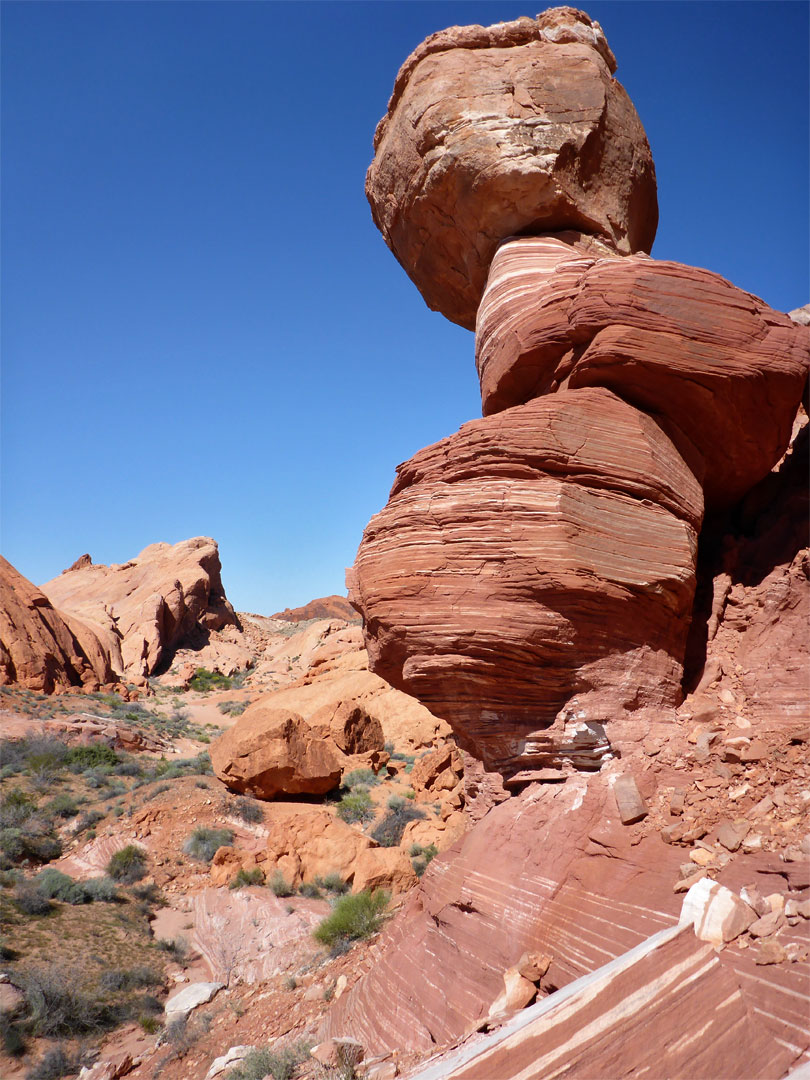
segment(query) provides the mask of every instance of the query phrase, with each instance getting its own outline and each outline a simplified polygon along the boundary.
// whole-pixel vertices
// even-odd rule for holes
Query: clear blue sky
[[[369,517],[385,503],[397,463],[481,413],[470,334],[428,310],[374,228],[362,189],[373,136],[400,64],[425,35],[454,23],[495,22],[542,10],[542,4],[456,2],[50,3],[5,1],[2,7],[2,551],[27,577],[40,584],[88,550],[96,562],[125,561],[151,542],[208,534],[219,540],[226,590],[239,609],[266,613],[343,589],[343,576]],[[808,302],[808,4],[800,2],[598,2],[585,7],[603,25],[654,151],[662,219],[653,255],[712,268],[784,311]]]

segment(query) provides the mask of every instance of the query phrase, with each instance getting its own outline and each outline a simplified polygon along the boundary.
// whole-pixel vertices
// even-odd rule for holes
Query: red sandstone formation
[[[110,655],[113,669],[117,674],[137,678],[152,674],[180,643],[194,633],[238,624],[234,611],[225,596],[220,577],[221,569],[217,544],[211,539],[199,537],[173,545],[159,542],[144,549],[137,558],[120,565],[94,565],[81,559],[69,570],[42,586],[42,590],[53,603],[92,628]]]
[[[785,452],[810,365],[810,332],[710,271],[635,256],[624,258],[587,256],[555,237],[513,239],[501,246],[493,260],[477,323],[476,354],[485,416],[561,388],[605,386],[631,404],[659,418],[703,484],[709,507],[730,506],[767,474]]]
[[[282,621],[291,622],[299,622],[314,619],[340,619],[350,622],[357,621],[357,614],[345,597],[337,595],[331,595],[327,597],[315,599],[300,607],[293,609],[288,608],[281,612],[275,613],[271,618]]]
[[[681,666],[692,603],[697,532],[703,515],[700,487],[667,437],[653,420],[601,389],[561,393],[463,426],[456,435],[424,450],[399,468],[388,506],[368,525],[351,578],[351,601],[363,612],[371,669],[448,720],[461,744],[493,768],[509,772],[532,761],[532,741],[576,692],[609,691],[595,720],[605,720],[625,707],[679,702]]]
[[[110,665],[109,654],[93,630],[78,619],[55,609],[48,598],[0,556],[0,685],[15,685],[48,693],[79,687],[92,691],[115,681]]]
[[[431,308],[472,330],[491,259],[499,243],[510,235],[574,229],[604,237],[618,252],[650,251],[658,218],[654,165],[643,127],[627,94],[612,76],[616,64],[599,24],[572,8],[552,8],[536,19],[523,18],[489,27],[453,27],[430,36],[400,68],[388,109],[375,134],[375,157],[367,175],[366,190],[374,219],[386,241]]]

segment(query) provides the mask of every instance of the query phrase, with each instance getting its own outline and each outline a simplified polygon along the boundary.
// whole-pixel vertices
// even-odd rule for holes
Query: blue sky
[[[396,464],[481,413],[471,334],[428,310],[373,226],[362,188],[375,125],[384,111],[398,66],[425,35],[454,23],[496,22],[543,9],[513,2],[47,3],[5,1],[2,6],[2,553],[28,577],[41,584],[87,550],[97,562],[123,562],[154,541],[209,534],[220,542],[225,588],[238,609],[268,613],[342,588],[368,518],[385,503]],[[599,2],[585,7],[601,23],[619,62],[618,74],[646,126],[657,168],[661,221],[653,255],[712,268],[784,311],[808,302],[808,4],[768,2]]]

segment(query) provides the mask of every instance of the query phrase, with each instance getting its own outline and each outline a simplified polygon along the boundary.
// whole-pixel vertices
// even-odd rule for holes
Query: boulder
[[[25,578],[6,560],[0,556],[0,685],[17,685],[27,689],[49,693],[79,686],[90,692],[116,681],[111,666],[109,653],[94,630],[77,618],[57,610],[45,594]]]
[[[299,714],[283,709],[271,708],[260,701],[247,709],[234,726],[211,744],[210,753],[214,772],[230,790],[272,800],[280,795],[311,794],[324,794],[339,785],[346,757],[331,738],[321,737]]]
[[[729,888],[708,878],[703,878],[688,890],[684,899],[680,919],[681,924],[693,925],[696,936],[702,940],[718,946],[734,939],[750,927],[757,919],[756,912]]]
[[[683,654],[693,599],[697,532],[702,518],[702,496],[696,479],[656,422],[603,389],[559,393],[463,426],[460,431],[399,466],[388,504],[368,525],[348,579],[352,603],[362,612],[371,669],[451,724],[458,743],[491,769],[512,772],[533,760],[537,733],[548,727],[575,692],[602,691],[601,720],[626,707],[679,703]]]
[[[221,629],[228,625],[238,625],[238,621],[222,587],[220,562],[217,544],[209,538],[199,537],[176,544],[156,543],[146,548],[134,559],[119,565],[95,565],[81,559],[68,570],[42,586],[42,591],[52,603],[92,629],[110,655],[114,672],[129,677],[144,677],[152,674],[191,634]]]
[[[658,214],[654,166],[645,133],[629,97],[612,75],[616,63],[599,24],[572,8],[551,8],[535,19],[523,18],[490,26],[453,27],[428,37],[406,60],[397,76],[388,109],[374,136],[375,155],[365,183],[373,218],[389,246],[431,308],[472,330],[491,259],[500,241],[513,234],[574,229],[604,237],[618,252],[650,251],[656,230]]]
[[[603,386],[659,419],[704,486],[707,507],[729,507],[767,474],[786,451],[810,364],[810,331],[713,272],[637,255],[625,258],[587,256],[556,237],[516,238],[502,245],[492,261],[488,283],[478,314],[476,356],[485,416],[561,388]]]
[[[314,732],[323,738],[331,739],[342,752],[348,755],[366,754],[383,751],[385,743],[382,727],[378,719],[370,715],[366,708],[354,701],[341,701],[323,706],[311,716],[309,722]]]
[[[494,1019],[509,1015],[524,1008],[535,998],[537,990],[535,983],[524,977],[516,966],[505,970],[503,977],[503,990],[491,1005],[487,1017]]]
[[[196,1008],[211,1001],[224,984],[219,982],[195,982],[187,985],[169,997],[165,1003],[164,1010],[167,1023],[185,1018]]]

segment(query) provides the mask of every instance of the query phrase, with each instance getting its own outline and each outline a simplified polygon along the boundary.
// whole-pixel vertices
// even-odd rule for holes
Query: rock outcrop
[[[25,578],[4,558],[0,557],[0,685],[17,685],[23,688],[51,693],[77,687],[92,691],[116,681],[111,668],[109,652],[92,628],[74,616],[57,610],[45,594]]]
[[[221,569],[217,544],[212,539],[197,537],[174,545],[159,543],[148,546],[134,559],[126,563],[108,566],[89,563],[82,557],[75,566],[42,586],[42,592],[59,608],[91,628],[110,655],[113,669],[118,675],[140,678],[150,675],[171,656],[172,650],[192,635],[239,623],[224,593],[221,581]]]
[[[271,618],[286,622],[300,622],[315,619],[340,619],[350,622],[357,621],[357,615],[346,598],[338,595],[329,596],[315,599],[302,606],[293,609],[287,608],[280,612],[275,613]]]
[[[708,509],[732,505],[771,470],[785,452],[810,365],[810,336],[807,330],[711,271],[645,257],[587,257],[557,237],[516,238],[502,245],[494,257],[477,321],[476,354],[485,416],[561,388],[604,386],[661,422],[703,484]]]
[[[531,759],[531,741],[538,728],[548,727],[573,694],[609,690],[599,721],[628,706],[679,703],[682,659],[693,599],[697,536],[702,516],[702,493],[694,477],[657,423],[603,389],[560,393],[463,426],[459,432],[400,466],[388,505],[367,527],[350,580],[352,602],[364,613],[366,641],[372,669],[449,721],[460,743],[492,768],[511,773]]]

